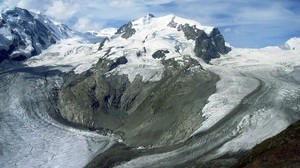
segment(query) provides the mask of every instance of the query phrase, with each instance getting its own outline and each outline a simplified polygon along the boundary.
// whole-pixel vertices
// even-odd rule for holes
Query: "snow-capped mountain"
[[[173,15],[157,17],[150,14],[128,23],[120,27],[115,34],[101,42],[97,51],[91,54],[100,60],[89,70],[84,72],[75,67],[74,73],[69,73],[66,77],[66,81],[62,87],[59,99],[62,117],[70,122],[97,129],[103,128],[124,133],[128,143],[138,145],[154,145],[172,143],[186,139],[195,131],[196,122],[192,123],[189,121],[190,117],[201,119],[201,115],[195,115],[203,106],[203,98],[213,91],[217,77],[202,68],[201,64],[205,64],[213,59],[227,53],[230,49],[225,46],[225,41],[217,28],[201,25],[200,23]],[[193,111],[188,111],[187,117],[180,119],[175,117],[166,122],[161,122],[165,117],[159,117],[152,122],[146,123],[158,114],[168,116],[174,114],[183,115],[182,111],[192,107],[183,104],[186,99],[192,99],[200,102]],[[144,135],[156,130],[158,134],[147,140],[142,140]],[[168,90],[172,88],[182,87],[181,85],[186,87],[185,93],[180,90]],[[188,124],[191,128],[187,132],[181,131]],[[168,102],[164,111],[159,107]],[[161,125],[162,128],[153,128],[155,124]],[[178,106],[176,110],[173,109],[174,102]],[[135,118],[143,113],[145,117]],[[171,130],[166,129],[174,124]],[[179,98],[175,98],[178,94],[182,94]],[[160,91],[162,94],[153,94]],[[174,133],[177,137],[171,137]],[[140,125],[144,124],[145,129]],[[92,89],[92,92],[86,90]]]
[[[118,29],[110,29],[77,33],[63,25],[55,22],[42,15],[35,14],[19,8],[3,10],[0,21],[1,59],[21,60],[27,58],[21,65],[7,69],[0,67],[0,113],[1,117],[0,162],[5,167],[83,167],[97,154],[98,156],[86,167],[192,167],[194,163],[216,167],[221,165],[230,166],[245,151],[249,150],[259,142],[278,133],[292,123],[300,119],[300,59],[299,54],[300,42],[299,38],[293,38],[287,41],[284,47],[273,46],[260,49],[249,49],[229,47],[225,45],[225,40],[217,28],[202,25],[197,22],[172,15],[157,17],[151,14],[129,22]],[[100,134],[70,127],[75,126],[86,127]]]
[[[5,59],[16,60],[23,60],[30,57],[34,55],[40,54],[43,50],[63,39],[71,38],[75,33],[65,25],[54,21],[49,19],[45,16],[40,14],[33,13],[21,8],[16,7],[14,8],[9,8],[5,9],[1,12],[0,21],[0,63]]]
[[[162,60],[174,59],[183,65],[185,55],[196,58],[202,58],[205,62],[209,62],[213,58],[220,57],[220,54],[225,54],[230,50],[225,45],[223,36],[220,33],[217,28],[210,27],[201,25],[201,24],[191,20],[184,19],[174,15],[169,15],[156,18],[150,14],[137,20],[132,21],[118,29],[115,35],[102,42],[100,46],[100,53],[108,59],[114,60],[121,57],[126,57],[127,63],[110,72],[111,73],[126,74],[132,82],[137,74],[142,75],[144,81],[156,81],[160,79],[163,73],[163,69]]]

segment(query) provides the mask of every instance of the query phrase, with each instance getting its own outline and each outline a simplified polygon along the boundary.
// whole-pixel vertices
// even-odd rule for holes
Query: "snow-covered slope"
[[[103,38],[108,37],[108,38],[115,34],[117,31],[117,29],[115,28],[107,28],[103,29],[99,31],[92,30],[85,32],[91,34],[97,37],[101,37]]]
[[[30,67],[38,67],[42,66],[60,70],[64,72],[68,72],[72,70],[76,73],[81,73],[91,68],[98,60],[102,56],[98,53],[99,43],[83,43],[83,39],[79,37],[72,37],[74,38],[65,39],[60,41],[55,44],[51,45],[48,49],[45,50],[40,54],[34,57],[32,57],[25,61],[23,64]]]
[[[118,66],[106,75],[115,74],[124,74],[128,75],[130,81],[134,80],[135,76],[139,74],[143,77],[143,81],[157,81],[161,79],[163,72],[163,66],[161,60],[176,59],[179,63],[184,64],[184,56],[197,57],[203,53],[197,55],[196,49],[200,48],[204,51],[211,52],[197,45],[197,40],[202,40],[200,34],[203,34],[203,39],[207,39],[212,41],[207,46],[218,42],[215,36],[219,36],[223,39],[222,35],[213,27],[204,26],[197,22],[181,18],[174,15],[169,15],[157,18],[150,14],[137,20],[130,22],[119,29],[116,34],[105,40],[101,45],[99,54],[104,56],[107,59],[114,60],[121,57],[126,57],[128,62],[124,65]],[[221,51],[213,54],[212,58],[218,57],[220,53],[225,53]],[[220,48],[225,48],[224,44],[220,44]],[[218,45],[215,50],[221,50]]]
[[[43,50],[62,39],[65,39],[75,35],[75,33],[65,25],[56,22],[47,18],[46,16],[30,12],[24,9],[19,8],[15,7],[16,8],[7,8],[1,11],[0,22],[0,62],[5,59],[18,60],[23,60],[32,56],[39,54]]]
[[[222,77],[217,86],[218,90],[216,94],[212,95],[209,99],[209,103],[203,108],[203,115],[207,118],[197,132],[201,132],[207,130],[227,115],[228,115],[242,102],[245,97],[259,87],[263,87],[267,90],[252,103],[253,108],[249,110],[247,115],[241,120],[236,130],[235,134],[242,134],[229,143],[224,145],[223,152],[229,149],[235,152],[242,149],[250,149],[256,144],[260,142],[264,139],[275,135],[300,118],[300,108],[299,99],[300,89],[299,85],[300,81],[300,54],[299,50],[300,42],[300,38],[290,38],[286,43],[286,48],[281,48],[276,46],[272,46],[259,49],[233,48],[231,52],[226,55],[211,62],[213,65],[205,67]]]
[[[144,81],[157,81],[161,79],[164,72],[164,67],[161,60],[174,59],[184,66],[184,57],[192,57],[203,62],[195,52],[195,48],[201,48],[201,46],[196,46],[195,41],[200,40],[196,38],[197,34],[205,34],[203,38],[212,41],[207,45],[217,43],[218,39],[213,39],[217,36],[224,40],[222,36],[219,32],[215,33],[217,29],[212,27],[204,26],[197,22],[190,20],[184,19],[174,15],[169,15],[157,18],[150,14],[135,21],[130,22],[117,30],[113,28],[105,29],[99,32],[91,31],[86,33],[101,37],[107,37],[100,43],[82,43],[86,38],[75,37],[63,40],[52,46],[39,55],[28,60],[24,63],[29,66],[68,66],[68,71],[73,70],[77,73],[81,73],[91,68],[93,64],[97,63],[98,59],[116,60],[124,56],[128,63],[118,66],[105,75],[117,74],[121,75],[126,74],[131,82],[135,79],[136,75],[142,76]],[[183,30],[185,26],[191,30]],[[215,57],[219,57],[219,53],[215,53]],[[196,37],[190,38],[189,33]],[[225,46],[224,42],[221,41],[224,48]],[[215,46],[216,50],[220,47]]]

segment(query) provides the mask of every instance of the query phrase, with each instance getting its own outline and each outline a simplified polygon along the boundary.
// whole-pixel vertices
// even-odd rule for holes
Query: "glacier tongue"
[[[105,137],[93,132],[81,130],[66,126],[53,119],[50,115],[55,109],[53,101],[54,89],[60,85],[61,81],[61,77],[54,71],[50,71],[46,68],[22,68],[9,71],[0,71],[0,77],[1,81],[0,86],[0,126],[1,130],[0,137],[0,162],[2,168],[9,168],[14,167],[18,168],[31,167],[83,167],[93,158],[96,153],[100,153],[111,146],[114,142],[113,138]]]

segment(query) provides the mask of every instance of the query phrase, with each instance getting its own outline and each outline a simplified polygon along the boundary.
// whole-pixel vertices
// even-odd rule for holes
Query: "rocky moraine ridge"
[[[156,18],[151,14],[136,21],[132,21],[118,29],[115,35],[110,38],[106,38],[100,45],[99,49],[103,56],[93,68],[79,75],[72,72],[66,75],[64,84],[61,89],[59,96],[59,105],[62,117],[71,122],[98,130],[109,130],[122,136],[126,143],[135,146],[160,145],[173,144],[189,137],[199,125],[203,119],[200,113],[210,95],[216,91],[215,84],[218,80],[218,76],[208,71],[204,70],[199,62],[203,60],[207,63],[212,59],[228,52],[230,49],[226,47],[224,39],[217,28],[207,28],[206,32],[189,23],[182,23],[182,19],[172,15],[161,18]],[[156,24],[162,25],[158,29]],[[130,77],[133,73],[136,76]]]

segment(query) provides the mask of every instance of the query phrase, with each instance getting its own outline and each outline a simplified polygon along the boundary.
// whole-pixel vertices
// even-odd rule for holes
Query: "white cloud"
[[[80,17],[77,21],[74,26],[75,29],[80,31],[95,30],[101,30],[102,26],[100,24],[96,24],[98,23],[93,21],[89,18],[87,17]]]
[[[223,32],[228,33],[232,32],[232,29],[231,28],[227,28],[223,30],[225,31]]]
[[[80,8],[78,4],[79,3],[74,3],[71,1],[69,1],[55,0],[48,8],[45,13],[46,13],[46,15],[53,17],[58,20],[66,20],[70,18],[76,14]]]

